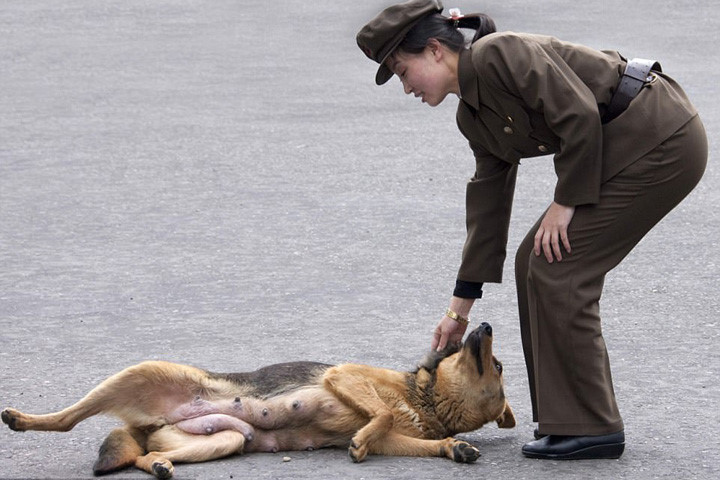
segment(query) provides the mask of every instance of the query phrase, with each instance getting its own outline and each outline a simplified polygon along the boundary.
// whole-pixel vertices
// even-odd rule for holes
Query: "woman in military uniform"
[[[483,15],[462,16],[457,10],[445,18],[440,0],[413,0],[387,8],[360,30],[356,41],[367,56],[380,64],[375,83],[381,85],[397,74],[406,92],[435,107],[449,94],[460,96],[456,124],[469,142],[477,164],[466,191],[467,237],[453,295],[448,308],[435,331],[431,347],[439,348],[462,339],[473,302],[481,297],[483,282],[501,282],[516,175],[522,158],[553,154],[557,183],[549,207],[525,237],[516,254],[515,267],[522,340],[529,381],[536,438],[521,449],[527,457],[556,459],[619,458],[625,448],[624,426],[615,400],[607,351],[602,336],[599,306],[605,275],[620,262],[655,224],[684,198],[701,179],[707,160],[707,139],[697,112],[677,83],[662,72],[656,61],[628,60],[615,51],[600,51],[547,36],[495,31],[493,20]],[[458,28],[475,28],[476,34],[468,48]]]

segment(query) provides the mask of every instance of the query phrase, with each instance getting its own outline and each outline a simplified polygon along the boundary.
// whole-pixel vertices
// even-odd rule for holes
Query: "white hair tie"
[[[459,20],[465,16],[461,14],[461,10],[458,8],[453,8],[449,9],[450,18],[453,20],[453,24],[455,28],[458,28],[459,24]]]

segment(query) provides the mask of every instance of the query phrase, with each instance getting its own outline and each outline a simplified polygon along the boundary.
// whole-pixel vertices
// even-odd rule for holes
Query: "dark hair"
[[[418,22],[408,33],[398,47],[398,51],[403,51],[409,53],[419,53],[423,51],[432,37],[448,47],[451,51],[458,52],[462,50],[466,44],[465,36],[458,29],[463,28],[477,30],[470,43],[474,42],[480,38],[497,30],[492,18],[484,14],[472,14],[454,19],[438,14],[430,14]]]

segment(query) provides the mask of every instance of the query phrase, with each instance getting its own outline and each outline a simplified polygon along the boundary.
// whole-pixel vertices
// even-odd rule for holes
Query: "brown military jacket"
[[[597,203],[601,184],[661,143],[698,113],[679,86],[666,75],[656,74],[654,81],[644,87],[625,112],[608,124],[601,124],[601,119],[624,70],[627,61],[617,52],[596,50],[547,36],[504,32],[488,35],[475,42],[470,49],[461,52],[458,71],[461,97],[457,112],[458,127],[469,142],[476,158],[476,172],[468,184],[466,197],[467,235],[458,280],[472,282],[500,282],[505,258],[510,215],[517,171],[521,158],[553,154],[557,181],[554,198],[557,203],[570,206]]]

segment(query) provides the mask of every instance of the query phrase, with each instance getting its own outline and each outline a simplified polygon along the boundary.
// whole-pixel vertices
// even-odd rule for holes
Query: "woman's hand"
[[[564,247],[567,253],[571,254],[571,248],[567,233],[568,227],[574,215],[575,207],[564,206],[553,202],[548,209],[534,238],[534,252],[536,256],[540,256],[541,252],[541,248],[548,262],[552,263],[555,257],[558,261],[562,261],[562,254],[560,244]]]
[[[455,320],[445,315],[441,320],[435,329],[431,345],[432,350],[443,350],[448,344],[461,342],[467,327]],[[461,316],[467,318],[475,299],[468,299],[456,297],[452,297],[449,309]]]

